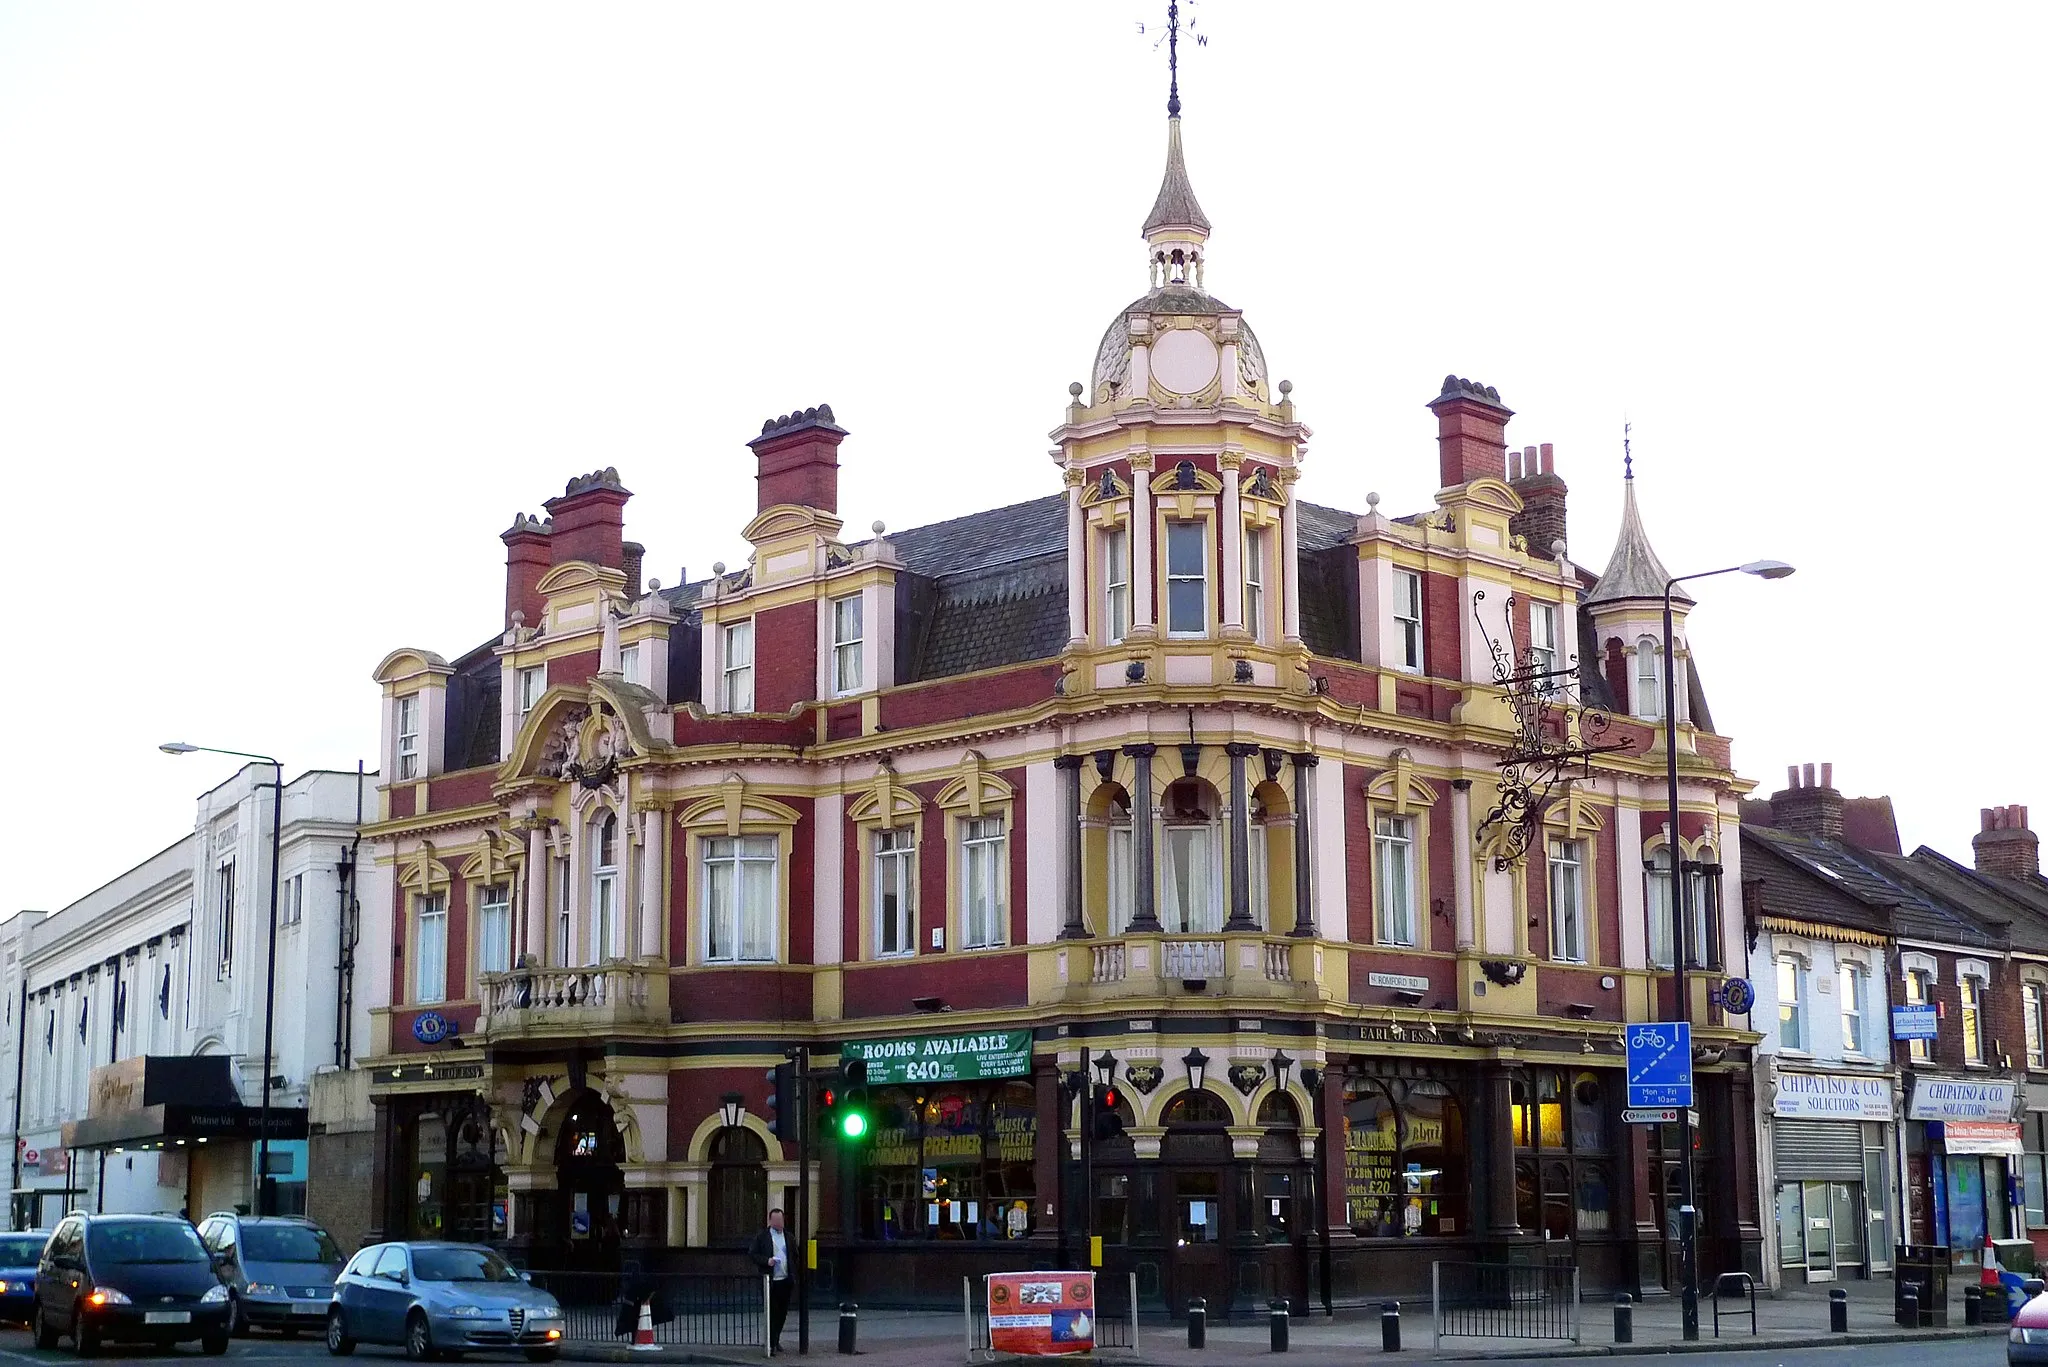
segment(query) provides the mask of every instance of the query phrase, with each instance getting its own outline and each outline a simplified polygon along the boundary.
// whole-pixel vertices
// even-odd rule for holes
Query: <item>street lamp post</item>
[[[252,760],[272,765],[275,777],[273,787],[273,804],[264,1015],[264,1030],[259,1109],[259,1155],[255,1183],[258,1215],[274,1215],[269,1174],[270,1112],[274,1027],[274,1005],[281,848],[281,820],[283,789],[281,761],[268,755],[169,741],[158,748],[168,754],[209,753]]]
[[[1678,583],[1737,572],[1775,580],[1793,574],[1793,566],[1779,561],[1761,560],[1707,572],[1669,578],[1664,587],[1662,611],[1662,652],[1667,791],[1667,853],[1671,867],[1672,973],[1675,1009],[1680,1019],[1690,1021],[1687,993],[1687,966],[1691,951],[1684,862],[1680,857],[1680,808],[1678,776],[1672,592]],[[1680,1188],[1681,1294],[1682,1338],[1692,1342],[1699,1338],[1699,1321],[1696,1234],[1697,1220],[1691,1106],[1678,1107]]]

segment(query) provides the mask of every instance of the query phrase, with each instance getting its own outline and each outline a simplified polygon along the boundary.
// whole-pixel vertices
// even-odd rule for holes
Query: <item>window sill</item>
[[[1550,962],[1560,966],[1582,968],[1587,966],[1587,960],[1582,957],[1551,956]]]

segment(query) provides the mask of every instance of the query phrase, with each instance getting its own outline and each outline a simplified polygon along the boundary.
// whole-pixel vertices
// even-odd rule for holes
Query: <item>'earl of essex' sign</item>
[[[868,1085],[956,1081],[1024,1076],[1030,1072],[1032,1036],[1028,1029],[942,1037],[921,1037],[849,1042],[842,1046],[842,1059],[861,1058],[868,1063]]]

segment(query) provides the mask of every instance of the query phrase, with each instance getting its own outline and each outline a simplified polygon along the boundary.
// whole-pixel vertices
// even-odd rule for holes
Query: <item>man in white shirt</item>
[[[750,1246],[749,1252],[758,1269],[770,1277],[769,1332],[771,1353],[781,1353],[780,1339],[786,1319],[793,1282],[789,1249],[784,1230],[784,1212],[779,1208],[768,1211],[767,1226],[756,1235]]]

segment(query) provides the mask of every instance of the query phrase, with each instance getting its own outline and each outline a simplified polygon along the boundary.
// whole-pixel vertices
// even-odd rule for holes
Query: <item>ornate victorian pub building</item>
[[[1572,1259],[1593,1287],[1655,1292],[1675,1284],[1676,1130],[1623,1123],[1623,1027],[1679,1012],[1661,968],[1683,951],[1705,968],[1683,1008],[1696,1025],[1703,1272],[1756,1266],[1759,1242],[1748,1021],[1722,1016],[1710,971],[1744,958],[1716,889],[1739,886],[1738,782],[1684,653],[1663,659],[1657,623],[1663,579],[1632,492],[1604,574],[1574,564],[1550,447],[1506,448],[1507,409],[1494,389],[1452,377],[1433,398],[1441,491],[1415,516],[1344,512],[1304,500],[1309,432],[1245,316],[1207,291],[1209,223],[1190,188],[1175,114],[1163,184],[1143,228],[1147,289],[1115,312],[1052,437],[1053,490],[1040,499],[863,541],[843,537],[835,487],[843,428],[820,406],[763,425],[749,563],[671,588],[643,579],[616,472],[589,474],[506,532],[508,590],[499,635],[454,659],[403,648],[381,662],[386,782],[372,838],[393,875],[390,1005],[376,1014],[373,1078],[383,1233],[492,1237],[539,1264],[735,1260],[768,1205],[812,1200],[822,1279],[863,1301],[953,1297],[964,1273],[1083,1259],[1088,1231],[1152,1301],[1232,1304],[1415,1291],[1435,1258]],[[828,1148],[807,1185],[769,1117],[768,1071],[797,1043],[828,1064],[845,1046],[896,1054],[970,1036],[969,1063],[875,1090],[876,1134],[857,1152]],[[1116,1081],[1124,1134],[1095,1147],[1086,1191],[1063,1073]],[[1661,679],[1680,669],[1681,828],[1664,821]],[[1705,867],[1673,951],[1672,851]]]

